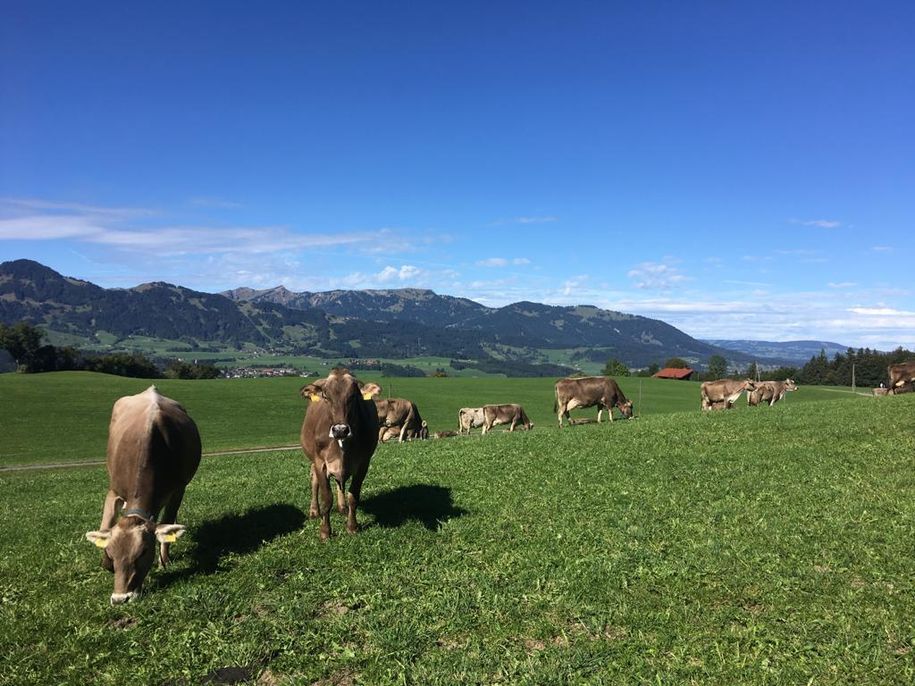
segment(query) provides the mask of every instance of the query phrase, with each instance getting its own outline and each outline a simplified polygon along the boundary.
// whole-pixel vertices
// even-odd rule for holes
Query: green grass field
[[[178,516],[190,529],[174,548],[171,568],[152,572],[138,603],[109,607],[112,580],[82,533],[98,526],[107,481],[103,467],[0,473],[0,684],[110,684],[620,684],[911,684],[915,679],[915,464],[914,395],[875,399],[820,389],[819,401],[805,387],[775,407],[700,414],[695,385],[659,381],[650,394],[643,384],[644,417],[637,421],[379,447],[366,481],[358,535],[345,535],[341,516],[334,515],[335,538],[320,544],[316,522],[308,520],[308,469],[299,449],[204,459]],[[33,431],[49,446],[72,444],[72,455],[92,456],[96,421],[106,422],[113,397],[145,386],[132,380],[63,374],[44,377],[0,377],[4,456],[12,432],[30,457],[43,457],[8,428],[9,410],[28,411],[48,424]],[[220,430],[252,443],[297,433],[302,404],[273,399],[297,388],[284,380],[262,380],[217,393],[235,382],[162,382],[163,389],[184,401],[204,428],[204,444],[214,443]],[[468,380],[394,380],[396,392],[423,398],[436,422],[475,390]],[[536,381],[481,382],[478,395],[530,403],[535,421],[550,422],[552,399]],[[282,426],[287,413],[295,426],[285,434],[256,428],[260,422]],[[637,380],[628,379],[623,388],[637,398]]]
[[[0,467],[19,464],[52,463],[103,459],[111,408],[118,397],[143,391],[152,381],[83,372],[64,372],[33,375],[0,374]],[[292,378],[185,380],[155,380],[158,387],[165,394],[183,403],[200,428],[205,452],[296,445],[306,405],[297,391],[307,380]],[[432,431],[456,430],[458,408],[492,403],[517,402],[524,406],[538,431],[555,427],[553,379],[459,378],[384,378],[367,375],[361,378],[382,384],[385,396],[414,399]],[[618,382],[644,420],[656,414],[699,411],[699,383],[622,377]],[[789,405],[824,399],[840,399],[866,403],[874,400],[854,395],[847,388],[803,387],[770,410],[781,412]],[[597,418],[595,409],[573,411],[573,416]],[[766,412],[769,408],[747,409],[742,401],[735,411]]]

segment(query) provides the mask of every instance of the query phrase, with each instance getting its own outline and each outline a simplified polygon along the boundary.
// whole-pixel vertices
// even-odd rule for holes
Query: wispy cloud
[[[2,199],[0,203],[0,240],[22,240],[37,241],[66,240],[129,252],[140,252],[147,256],[199,255],[236,253],[259,254],[332,248],[347,248],[361,252],[406,252],[402,247],[413,245],[413,241],[391,229],[345,232],[339,231],[303,232],[284,225],[244,226],[181,225],[149,220],[152,216],[161,220],[161,215],[151,210],[140,208],[107,208],[74,203],[63,203],[29,199]]]
[[[871,247],[871,250],[875,252],[892,252],[893,248],[889,246],[879,245]]]
[[[822,219],[805,220],[793,219],[792,218],[791,223],[798,224],[804,226],[814,227],[828,229],[832,229],[841,227],[842,223],[836,220]]]
[[[244,207],[241,203],[212,196],[196,196],[188,199],[189,204],[194,206],[215,209],[238,209]]]
[[[649,261],[641,263],[627,272],[627,276],[632,279],[636,288],[655,290],[667,290],[679,285],[690,279],[683,274],[674,266],[666,262],[653,262]]]
[[[109,221],[131,219],[154,216],[159,213],[155,210],[147,208],[125,207],[107,207],[70,202],[52,201],[35,198],[14,198],[6,197],[0,199],[0,212],[6,215],[28,215],[36,212],[48,216],[73,216],[85,218],[102,218]]]
[[[827,284],[829,288],[836,289],[844,289],[851,288],[857,286],[857,282],[844,281],[842,282],[830,282]]]
[[[475,262],[477,266],[490,267],[504,267],[510,265],[520,266],[530,264],[530,260],[524,257],[512,258],[492,257]]]
[[[491,223],[491,225],[518,224],[537,224],[548,223],[558,221],[559,217],[550,215],[531,215],[527,216],[521,216],[510,218],[503,218]]]
[[[583,288],[589,280],[590,276],[586,274],[574,276],[566,280],[562,285],[561,292],[563,296],[569,296]]]

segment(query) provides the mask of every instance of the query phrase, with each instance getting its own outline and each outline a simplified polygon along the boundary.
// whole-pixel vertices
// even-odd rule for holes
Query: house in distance
[[[672,368],[668,367],[660,370],[652,376],[655,378],[663,379],[686,380],[690,380],[694,374],[694,370],[690,368]]]

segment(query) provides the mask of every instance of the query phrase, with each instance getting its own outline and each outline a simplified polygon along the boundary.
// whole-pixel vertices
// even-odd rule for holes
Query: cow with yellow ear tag
[[[180,404],[158,393],[154,385],[142,393],[121,398],[115,403],[109,427],[107,458],[109,485],[99,530],[87,532],[86,539],[102,549],[102,565],[114,574],[114,590],[110,599],[113,604],[131,601],[138,597],[143,583],[152,566],[158,545],[158,558],[162,566],[168,565],[170,545],[185,533],[185,526],[174,523],[187,485],[197,470],[201,455],[201,443],[196,425]]]
[[[338,509],[347,515],[347,531],[354,534],[357,530],[356,509],[360,498],[362,484],[367,473],[370,460],[377,446],[378,418],[373,396],[381,392],[381,387],[373,383],[362,384],[345,368],[334,368],[326,379],[320,379],[301,388],[299,393],[310,400],[303,422],[300,435],[302,447],[311,464],[311,498],[309,516],[321,519],[320,538],[324,541],[331,536],[330,513],[332,502],[330,479],[334,480],[338,485],[337,502]],[[349,492],[346,493],[347,482],[351,480]]]

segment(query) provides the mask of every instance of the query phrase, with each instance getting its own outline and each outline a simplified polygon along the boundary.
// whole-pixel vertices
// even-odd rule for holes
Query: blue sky
[[[206,291],[285,284],[290,289],[425,287],[496,306],[524,299],[563,305],[585,303],[663,319],[697,337],[785,340],[816,338],[857,346],[915,348],[915,289],[911,285],[911,237],[915,223],[915,4],[908,2],[381,3],[377,2],[46,3],[6,1],[0,17],[0,260],[28,258],[107,287],[127,287],[158,279]]]

